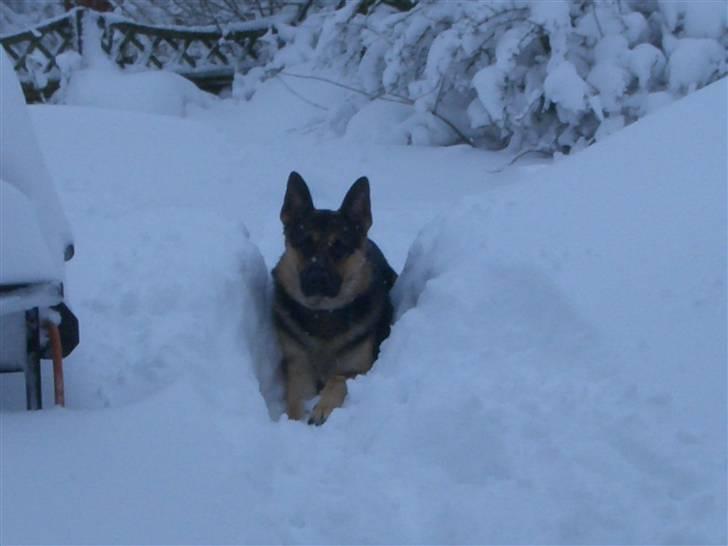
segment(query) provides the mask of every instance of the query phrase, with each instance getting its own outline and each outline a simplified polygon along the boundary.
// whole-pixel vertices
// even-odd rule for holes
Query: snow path
[[[33,107],[32,116],[76,238],[77,256],[68,266],[68,290],[81,318],[83,343],[67,362],[67,409],[24,414],[17,377],[0,377],[1,479],[0,543],[23,543],[719,543],[725,541],[725,371],[725,284],[708,277],[689,284],[693,266],[713,276],[722,258],[707,231],[724,226],[725,183],[705,184],[684,199],[688,211],[707,211],[691,236],[691,213],[668,225],[681,185],[670,186],[674,198],[655,207],[643,235],[631,246],[578,216],[600,213],[589,190],[565,187],[552,177],[606,177],[614,156],[636,164],[647,137],[692,116],[712,141],[698,142],[689,152],[706,151],[695,172],[715,174],[716,146],[725,148],[725,135],[709,112],[726,92],[723,83],[669,114],[558,166],[522,166],[494,176],[485,172],[505,163],[503,156],[465,149],[403,148],[318,140],[306,132],[313,114],[281,100],[275,87],[245,108],[223,103],[185,119],[71,107]],[[336,207],[354,178],[366,173],[373,184],[374,237],[399,271],[414,241],[405,284],[398,289],[401,317],[373,373],[352,383],[347,404],[321,429],[268,418],[255,375],[276,394],[265,367],[276,358],[264,317],[267,272],[283,248],[278,213],[288,172],[295,168],[309,181],[317,206]],[[671,245],[659,246],[661,254],[639,256],[661,224],[679,250],[705,239],[706,247],[684,269],[655,279],[655,289],[637,275],[616,275],[617,267],[657,268]],[[626,288],[647,288],[629,321],[649,320],[658,310],[672,312],[642,339],[626,346],[614,278]],[[683,310],[689,342],[654,343],[673,331],[667,321]],[[626,224],[639,216],[618,198],[605,209]],[[695,344],[702,358],[688,374],[678,351]],[[660,303],[658,287],[679,281],[674,306]],[[592,237],[604,237],[594,259],[586,251]],[[702,292],[703,307],[680,306]],[[597,286],[612,298],[589,300]]]
[[[93,313],[85,323],[84,345],[73,358],[87,362],[111,351],[120,363],[80,370],[77,376],[69,364],[69,381],[87,382],[79,392],[92,394],[86,401],[76,399],[82,408],[133,400],[174,379],[179,371],[171,358],[153,352],[167,352],[175,335],[188,330],[179,320],[179,311],[184,308],[198,315],[189,319],[203,324],[215,307],[204,300],[233,301],[225,294],[210,295],[216,285],[236,282],[234,261],[249,232],[270,270],[282,252],[282,230],[278,216],[289,171],[298,169],[310,183],[317,206],[336,208],[352,181],[367,173],[373,185],[374,226],[370,235],[379,242],[396,270],[401,270],[409,247],[419,230],[436,215],[454,207],[463,196],[494,185],[482,172],[502,165],[505,159],[465,148],[430,150],[436,157],[423,172],[421,150],[400,147],[394,155],[388,147],[356,147],[340,142],[319,143],[295,133],[281,140],[280,134],[250,140],[246,113],[234,112],[234,125],[226,108],[222,124],[203,111],[204,122],[73,107],[34,107],[34,115],[50,163],[61,167],[54,174],[63,190],[64,207],[77,221],[76,236],[88,250],[68,265],[68,293]],[[117,323],[121,317],[127,325],[119,339],[109,341],[108,322]],[[453,181],[450,166],[455,162],[463,164],[463,176]],[[189,297],[196,294],[203,313],[190,307]],[[128,350],[129,333],[139,348]],[[73,146],[66,144],[69,133],[74,135]],[[159,335],[170,337],[169,343],[160,343]],[[163,321],[165,313],[175,317],[175,321]],[[168,333],[164,328],[171,322],[176,325]],[[89,382],[100,384],[101,392]]]

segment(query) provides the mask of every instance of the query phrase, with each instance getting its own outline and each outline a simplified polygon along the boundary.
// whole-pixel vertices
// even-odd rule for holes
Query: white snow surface
[[[720,39],[728,24],[728,11],[724,2],[712,0],[658,0],[661,9],[667,16],[667,23],[672,31],[678,26],[679,21],[683,23],[686,35],[691,37]]]
[[[110,67],[85,69],[72,72],[69,82],[63,90],[63,103],[70,105],[85,106],[184,117],[191,106],[204,108],[215,102],[216,97],[200,90],[192,82],[177,74],[165,71],[152,71],[126,73],[112,66]]]
[[[581,111],[584,107],[587,88],[587,85],[579,75],[575,67],[571,62],[564,60],[557,65],[554,69],[550,70],[544,82],[544,90],[548,99],[564,108],[573,112]]]
[[[62,271],[51,257],[46,240],[39,226],[37,210],[25,194],[21,193],[16,187],[0,179],[0,284],[17,284],[47,281],[56,281],[60,279]]]
[[[280,81],[270,80],[248,104],[224,101],[181,118],[67,106],[35,106],[32,118],[77,235],[77,257],[69,263],[67,287],[81,321],[82,343],[66,363],[67,408],[24,413],[21,376],[0,376],[0,543],[261,543],[348,544],[359,543],[718,544],[726,542],[726,81],[718,82],[557,163],[516,166],[492,175],[509,157],[465,148],[416,148],[357,142],[355,132],[343,139],[322,140],[309,132],[325,120],[320,111],[294,98]],[[318,207],[337,207],[350,183],[365,173],[372,183],[375,238],[401,276],[394,291],[398,319],[371,373],[349,382],[349,397],[320,429],[282,419],[276,349],[268,317],[270,270],[283,248],[278,215],[287,175],[293,168],[305,175]],[[299,94],[327,103],[319,83],[298,81]]]
[[[1,240],[0,253],[0,284],[18,282],[18,274],[30,276],[22,282],[41,280],[58,280],[63,278],[63,264],[65,247],[73,242],[72,234],[32,126],[19,81],[4,48],[0,48],[0,196],[3,211],[2,227],[12,229],[12,233],[4,233]],[[13,189],[23,194],[26,199],[21,202]],[[41,251],[45,256],[37,256]]]
[[[673,50],[670,54],[668,65],[669,79],[669,88],[674,92],[681,90],[693,89],[706,84],[719,69],[720,65],[726,61],[726,49],[715,40],[703,38],[685,38],[677,40]]]

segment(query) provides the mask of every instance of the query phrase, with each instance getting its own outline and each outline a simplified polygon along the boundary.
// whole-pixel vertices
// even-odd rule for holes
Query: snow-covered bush
[[[566,152],[586,145],[649,112],[655,106],[694,90],[725,75],[728,40],[725,3],[708,0],[675,1],[603,0],[448,0],[421,0],[410,3],[351,0],[341,6],[323,2],[315,3],[301,27],[285,29],[280,35],[285,42],[269,69],[269,73],[292,72],[304,62],[368,99],[392,100],[414,106],[414,116],[432,115],[449,126],[451,142],[466,141],[479,146],[529,148]],[[368,101],[359,99],[336,111],[350,117]],[[332,119],[333,126],[346,126],[340,119]],[[442,129],[439,135],[432,141],[442,143]]]

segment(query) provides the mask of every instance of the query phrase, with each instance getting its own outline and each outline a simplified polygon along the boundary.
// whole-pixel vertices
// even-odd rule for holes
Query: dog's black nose
[[[300,281],[302,292],[306,297],[319,296],[324,296],[333,297],[337,295],[340,287],[340,282],[335,274],[329,271],[325,265],[314,263],[300,273]]]

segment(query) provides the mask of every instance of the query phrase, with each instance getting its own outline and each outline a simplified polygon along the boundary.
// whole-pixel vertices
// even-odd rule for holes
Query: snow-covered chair
[[[27,409],[38,409],[42,406],[40,360],[46,358],[54,359],[56,403],[63,405],[64,399],[61,359],[72,351],[78,343],[78,321],[64,301],[64,262],[73,257],[74,249],[71,233],[35,136],[19,82],[4,50],[0,46],[0,372],[25,372]]]

